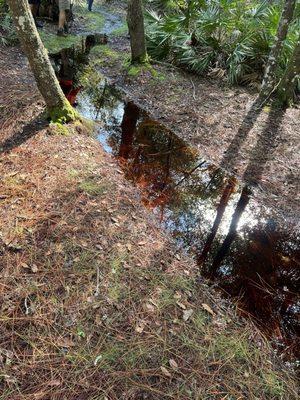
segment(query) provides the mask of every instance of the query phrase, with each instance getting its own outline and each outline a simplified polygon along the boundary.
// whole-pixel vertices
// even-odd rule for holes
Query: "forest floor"
[[[105,153],[98,142],[80,126],[69,126],[69,135],[62,136],[46,122],[43,114],[44,106],[25,58],[19,48],[0,48],[0,108],[1,112],[0,207],[0,253],[1,257],[0,310],[0,400],[39,399],[97,400],[102,399],[297,399],[297,388],[292,372],[287,371],[268,343],[251,322],[238,319],[236,307],[225,301],[203,280],[195,284],[199,269],[189,257],[178,253],[170,237],[160,229],[156,221],[140,204],[138,190],[128,184],[115,160]],[[156,73],[150,70],[136,74],[119,64],[116,49],[129,40],[116,35],[113,53],[105,49],[106,69],[114,80],[123,79],[123,84],[145,104],[148,98],[153,113],[170,119],[162,103],[155,99],[155,88],[176,75],[161,78],[167,71]],[[145,82],[145,91],[137,93],[140,84]],[[154,94],[150,99],[150,85]],[[178,90],[176,103],[181,95]]]
[[[1,125],[0,200],[1,235],[0,332],[0,400],[37,399],[221,399],[297,399],[296,388],[292,373],[287,372],[265,339],[253,325],[237,318],[235,306],[231,306],[203,281],[196,284],[197,267],[188,257],[177,253],[171,239],[158,226],[156,222],[140,204],[137,189],[129,185],[115,161],[103,151],[99,143],[77,126],[69,127],[70,135],[60,136],[45,120],[42,113],[44,106],[25,58],[19,48],[0,48],[1,58],[1,98]]]
[[[118,28],[113,28],[108,37],[108,45],[92,51],[96,58],[96,67],[117,86],[123,88],[132,100],[150,113],[153,118],[161,122],[179,136],[198,149],[205,158],[233,174],[253,187],[256,198],[266,206],[275,207],[286,216],[293,217],[300,212],[299,189],[299,176],[300,160],[298,155],[300,150],[300,107],[294,107],[283,111],[267,105],[259,113],[253,106],[256,94],[243,87],[230,87],[224,82],[208,77],[202,78],[168,65],[154,64],[150,67],[139,68],[127,66],[130,52],[129,40],[125,22],[124,7],[118,2],[110,2],[109,7],[104,9],[115,16],[119,16],[121,23]],[[82,25],[92,17],[78,9],[73,32],[82,32]],[[103,12],[103,7],[95,2],[94,15]],[[103,13],[102,25],[107,32],[107,19]],[[90,32],[94,25],[88,22]]]

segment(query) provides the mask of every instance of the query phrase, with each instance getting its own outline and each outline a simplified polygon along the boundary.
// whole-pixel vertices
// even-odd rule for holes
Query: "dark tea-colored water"
[[[284,348],[285,354],[297,352],[297,340],[300,334],[300,298],[299,294],[300,272],[299,257],[300,253],[299,238],[299,228],[294,221],[279,219],[275,211],[265,207],[252,197],[250,189],[241,185],[235,178],[226,174],[223,170],[201,158],[198,151],[157,122],[152,120],[132,102],[124,102],[110,90],[105,89],[105,97],[98,108],[84,92],[80,95],[79,110],[86,117],[101,122],[96,135],[106,151],[118,158],[126,177],[140,188],[143,203],[157,215],[162,225],[171,232],[179,247],[190,250],[198,263],[202,274],[217,282],[227,293],[240,299],[240,307],[244,313],[250,313],[265,330],[279,341]]]

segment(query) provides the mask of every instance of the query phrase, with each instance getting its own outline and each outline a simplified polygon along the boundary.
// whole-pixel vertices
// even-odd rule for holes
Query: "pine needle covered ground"
[[[285,369],[266,341],[251,323],[239,320],[234,307],[228,305],[205,282],[195,283],[197,269],[191,259],[176,252],[173,243],[141,205],[138,192],[125,181],[117,163],[105,154],[98,143],[75,126],[64,136],[46,125],[41,115],[43,107],[26,64],[18,50],[0,50],[6,61],[0,71],[5,74],[7,85],[2,88],[1,98],[13,97],[9,109],[1,102],[5,117],[1,122],[0,209],[1,252],[0,317],[0,400],[9,400],[160,399],[297,399],[296,385],[292,374]],[[15,96],[17,88],[25,93],[21,99]]]

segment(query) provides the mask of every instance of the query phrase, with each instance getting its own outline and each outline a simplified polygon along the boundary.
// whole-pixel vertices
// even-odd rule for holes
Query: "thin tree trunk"
[[[290,59],[285,72],[279,86],[278,91],[278,95],[282,104],[286,106],[293,102],[295,93],[296,85],[296,79],[300,77],[300,37],[299,37],[294,49],[293,53]]]
[[[51,64],[46,50],[42,42],[38,33],[29,7],[28,0],[7,0],[12,13],[18,36],[24,51],[29,61],[30,66],[34,75],[39,91],[44,99],[50,116],[53,121],[66,122],[76,119],[77,114],[66,99],[57,79]]]
[[[147,60],[146,44],[145,35],[144,21],[142,0],[128,0],[127,18],[127,22],[129,31],[131,48],[131,63],[145,63]]]
[[[296,1],[297,0],[286,0],[284,6],[278,27],[273,46],[271,48],[265,72],[259,97],[262,102],[266,100],[271,94],[275,87],[275,74],[278,61],[283,45],[287,35],[290,23],[293,17]]]

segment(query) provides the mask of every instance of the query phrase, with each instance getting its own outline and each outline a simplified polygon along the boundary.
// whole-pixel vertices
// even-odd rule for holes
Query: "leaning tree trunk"
[[[266,100],[270,95],[273,91],[275,86],[275,74],[278,61],[282,48],[288,32],[289,25],[293,17],[295,6],[297,0],[285,0],[284,8],[283,9],[278,27],[273,46],[271,48],[265,72],[259,97],[262,102]]]
[[[54,121],[67,122],[76,119],[77,114],[66,99],[57,79],[46,50],[37,31],[29,6],[28,0],[7,0],[12,13],[17,33],[24,51],[29,61],[30,66],[34,75],[39,90],[45,101],[50,118]]]
[[[129,31],[131,48],[131,63],[143,63],[147,61],[146,43],[145,36],[143,9],[142,0],[128,0],[127,18],[127,22]]]
[[[296,44],[292,55],[289,61],[285,72],[279,85],[278,90],[278,96],[283,105],[286,106],[293,102],[296,88],[296,80],[300,78],[300,35]]]

